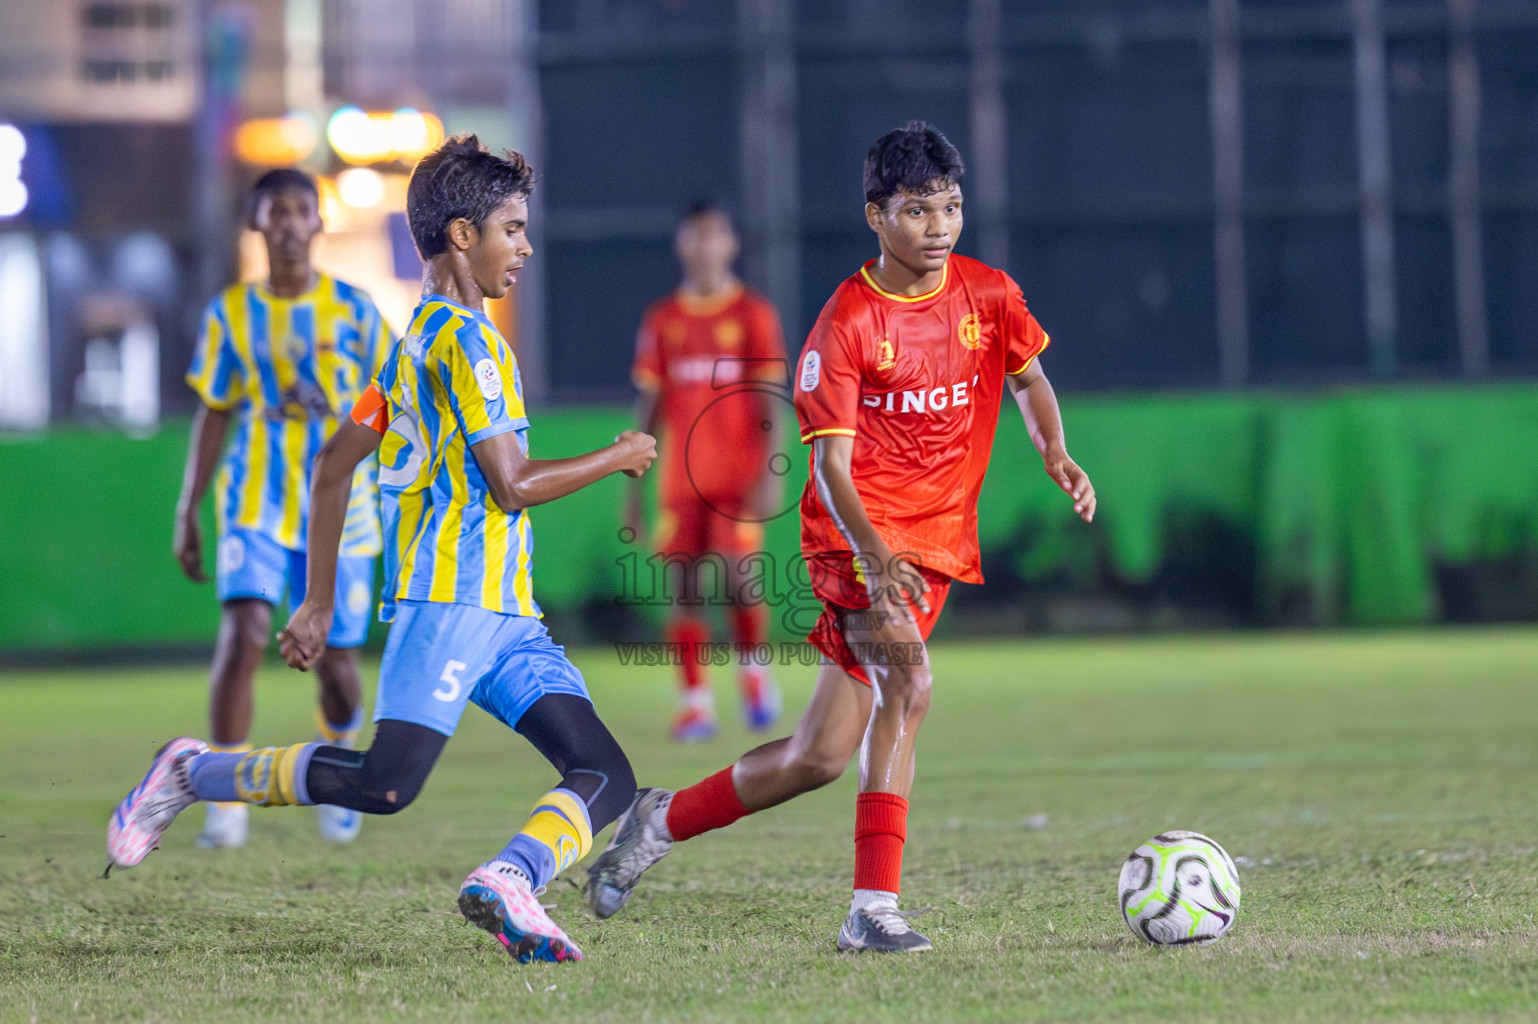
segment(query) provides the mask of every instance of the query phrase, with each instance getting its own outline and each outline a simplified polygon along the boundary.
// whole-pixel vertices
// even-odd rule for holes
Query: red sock
[[[732,777],[733,767],[729,766],[694,785],[678,791],[673,795],[666,817],[666,824],[675,841],[686,840],[710,830],[722,828],[751,813],[742,803],[736,792]]]
[[[906,821],[909,805],[908,800],[898,795],[880,792],[862,792],[857,795],[855,837],[855,865],[854,888],[878,890],[894,893],[900,892],[903,847],[906,836]]]
[[[730,617],[736,643],[756,645],[765,641],[768,615],[767,608],[760,604],[740,605],[731,606]]]
[[[698,658],[699,646],[709,640],[709,633],[706,624],[698,619],[686,618],[669,622],[665,630],[665,638],[668,643],[679,645],[682,663],[681,667],[683,687],[687,691],[695,690],[705,684],[705,676]]]

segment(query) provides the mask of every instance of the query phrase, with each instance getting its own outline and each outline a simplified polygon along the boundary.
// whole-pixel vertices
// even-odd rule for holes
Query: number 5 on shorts
[[[449,660],[446,664],[439,679],[443,685],[433,691],[432,695],[437,699],[446,703],[451,703],[457,700],[462,690],[462,680],[456,675],[467,667],[465,663],[455,660]]]

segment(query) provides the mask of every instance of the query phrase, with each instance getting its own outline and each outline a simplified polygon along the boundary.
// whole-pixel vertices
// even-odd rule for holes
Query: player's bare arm
[[[636,424],[639,432],[655,437],[660,413],[660,393],[654,382],[638,382],[639,395],[636,406]],[[624,526],[632,531],[637,538],[645,533],[645,526],[641,484],[637,475],[627,490],[627,503],[624,515]]]
[[[344,419],[335,434],[325,443],[313,467],[307,545],[308,555],[306,597],[278,635],[281,655],[290,667],[307,671],[324,653],[334,611],[337,560],[356,467],[377,450],[384,436],[372,428],[348,418]]]
[[[230,419],[229,412],[200,404],[191,427],[189,448],[180,495],[177,501],[173,542],[173,551],[185,575],[194,582],[206,582],[208,578],[202,566],[202,550],[199,511],[203,497],[217,467],[225,445]]]
[[[532,460],[525,457],[513,432],[499,434],[476,443],[471,450],[499,507],[510,513],[567,496],[615,472],[622,472],[633,478],[641,477],[656,458],[656,441],[651,435],[638,431],[624,431],[610,446],[573,458]]]
[[[827,435],[814,439],[814,464],[813,477],[819,498],[860,563],[865,576],[872,610],[891,612],[898,621],[912,623],[914,606],[926,614],[930,609],[925,593],[928,588],[917,569],[895,555],[873,525],[855,486],[850,469],[854,438],[844,435]]]
[[[1093,520],[1097,502],[1095,491],[1087,475],[1067,454],[1061,417],[1054,391],[1037,358],[1020,374],[1007,375],[1006,380],[1019,408],[1031,438],[1042,458],[1046,472],[1074,502],[1074,510],[1086,524]]]

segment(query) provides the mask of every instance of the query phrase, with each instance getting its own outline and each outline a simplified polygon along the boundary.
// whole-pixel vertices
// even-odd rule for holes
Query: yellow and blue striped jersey
[[[527,421],[520,376],[513,350],[485,315],[435,295],[425,298],[413,314],[412,323],[375,382],[387,405],[388,424],[378,452],[385,533],[385,596],[380,618],[391,621],[396,600],[460,603],[510,615],[541,616],[532,594],[533,534],[527,509],[507,514],[496,504],[470,448],[486,438],[517,430],[519,447],[528,454]]]
[[[366,292],[325,275],[318,275],[314,288],[295,298],[275,297],[262,283],[239,284],[226,289],[208,304],[187,381],[209,408],[234,413],[236,424],[216,482],[216,506],[221,532],[236,528],[258,531],[291,551],[305,549],[311,470],[316,455],[381,366],[393,342],[388,328]],[[341,548],[342,556],[372,556],[381,550],[375,459],[361,464],[356,472]]]

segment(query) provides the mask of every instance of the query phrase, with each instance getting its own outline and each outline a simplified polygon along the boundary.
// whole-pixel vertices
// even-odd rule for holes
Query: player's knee
[[[266,647],[271,624],[272,608],[267,602],[254,599],[246,599],[228,602],[224,609],[225,626],[235,644],[242,648],[260,650]]]
[[[407,777],[394,780],[387,780],[372,787],[374,800],[373,812],[384,815],[393,815],[407,808],[418,796],[423,786],[424,779]]]
[[[906,666],[895,666],[887,674],[881,685],[883,702],[889,702],[900,711],[905,719],[921,719],[926,715],[930,705],[932,686],[932,674],[926,664]]]
[[[358,669],[355,649],[347,648],[331,648],[327,647],[315,667],[317,681],[322,691],[334,691],[350,696],[354,695],[358,688]]]

